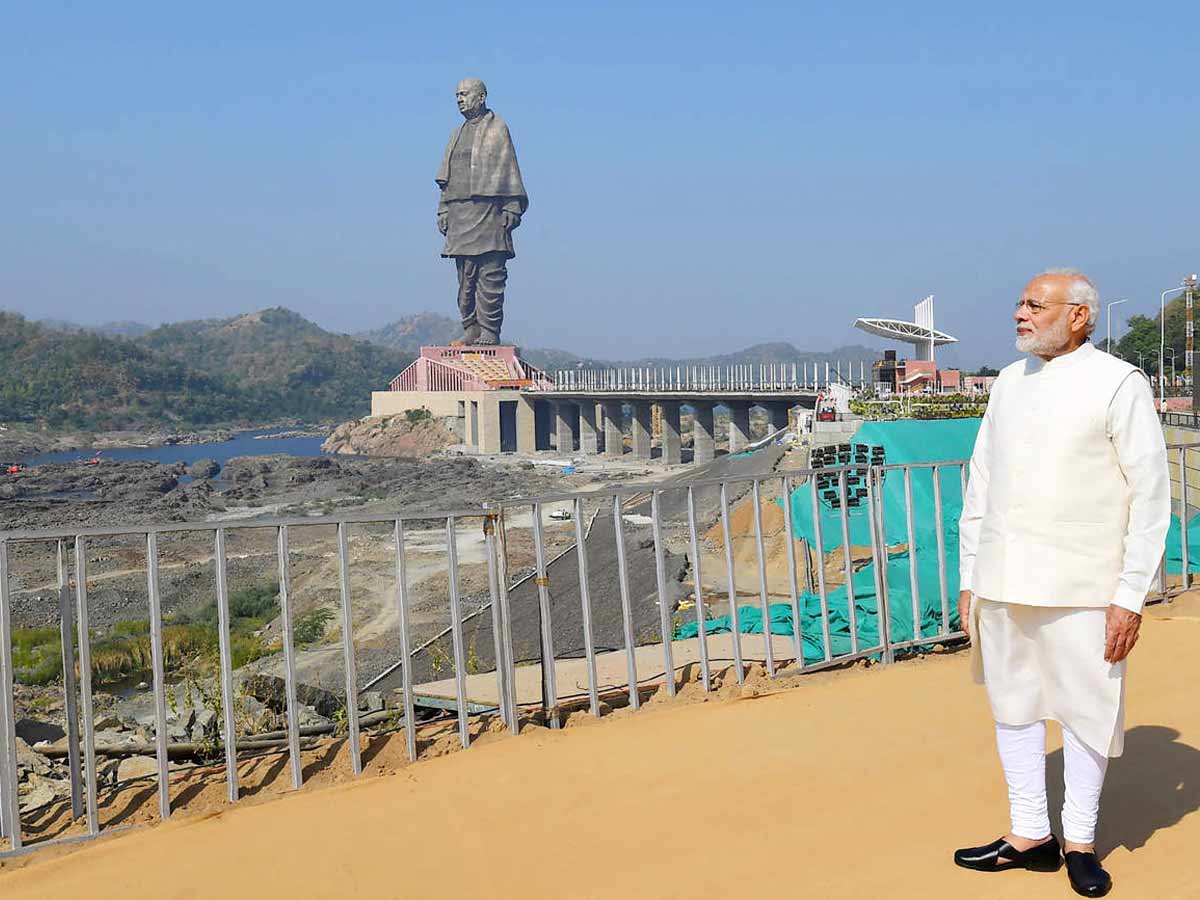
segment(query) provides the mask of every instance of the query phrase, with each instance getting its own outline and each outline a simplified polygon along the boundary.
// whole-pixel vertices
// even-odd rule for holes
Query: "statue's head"
[[[468,119],[476,117],[486,111],[486,102],[487,90],[485,84],[479,78],[467,78],[459,82],[456,88],[456,99],[459,110]]]

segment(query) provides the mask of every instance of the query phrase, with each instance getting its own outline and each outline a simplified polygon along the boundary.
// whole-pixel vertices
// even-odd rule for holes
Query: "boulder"
[[[196,716],[196,710],[191,707],[183,707],[174,714],[169,714],[167,719],[168,733],[172,727],[179,729],[186,733],[189,732],[195,722]]]
[[[197,461],[187,468],[187,474],[194,478],[210,478],[216,476],[222,469],[215,459],[205,458]]]
[[[121,732],[113,730],[99,730],[94,733],[94,739],[96,748],[117,747],[134,743],[138,740],[134,734],[127,732]]]
[[[279,713],[285,712],[287,703],[285,680],[277,676],[261,674],[255,674],[246,678],[243,683],[243,688],[248,695],[260,701],[273,711]],[[342,699],[337,695],[324,689],[300,683],[296,685],[297,703],[312,707],[320,716],[329,718],[344,705]]]
[[[110,713],[97,716],[94,721],[94,727],[97,731],[110,730],[122,730],[126,728],[125,723],[116,715]]]
[[[42,779],[38,779],[22,786],[23,790],[19,791],[19,809],[21,813],[26,813],[52,802],[57,799],[57,794],[49,782]]]
[[[44,741],[52,743],[62,739],[66,736],[64,729],[56,724],[24,718],[17,721],[15,726],[16,736],[28,744],[33,745]]]
[[[311,706],[303,705],[299,708],[297,717],[298,723],[301,727],[308,726],[322,726],[330,723],[330,719],[320,715]]]
[[[192,740],[201,741],[207,737],[216,733],[217,729],[217,715],[214,711],[207,709],[203,709],[196,714],[194,723],[191,729]]]
[[[376,691],[368,691],[360,694],[358,699],[359,709],[364,712],[371,713],[381,711],[385,708],[384,698],[382,692]]]
[[[120,760],[115,778],[120,782],[157,775],[157,761],[155,757],[147,756],[133,756]]]
[[[16,743],[18,768],[32,774],[42,776],[50,774],[52,770],[51,763],[46,757],[35,751],[21,738],[17,736]]]

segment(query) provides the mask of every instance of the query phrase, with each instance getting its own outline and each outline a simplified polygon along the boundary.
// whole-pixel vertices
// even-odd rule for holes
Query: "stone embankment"
[[[422,418],[412,421],[403,414],[348,421],[337,427],[321,447],[326,453],[367,456],[406,457],[424,457],[458,443],[460,439],[438,421],[430,418]]]

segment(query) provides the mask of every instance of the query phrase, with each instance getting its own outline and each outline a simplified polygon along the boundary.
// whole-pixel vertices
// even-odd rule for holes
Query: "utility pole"
[[[1186,343],[1184,375],[1185,384],[1190,388],[1192,397],[1192,411],[1194,415],[1200,411],[1200,403],[1198,403],[1198,395],[1193,382],[1194,326],[1193,312],[1198,282],[1197,274],[1192,274],[1184,279],[1186,315],[1185,334]]]

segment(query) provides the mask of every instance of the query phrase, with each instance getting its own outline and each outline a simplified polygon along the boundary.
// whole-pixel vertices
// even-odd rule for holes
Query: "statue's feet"
[[[464,333],[462,343],[466,345],[471,345],[477,343],[480,335],[480,327],[474,324],[464,328]]]
[[[499,335],[481,328],[477,337],[474,342],[477,345],[486,345],[488,346],[499,344]]]

